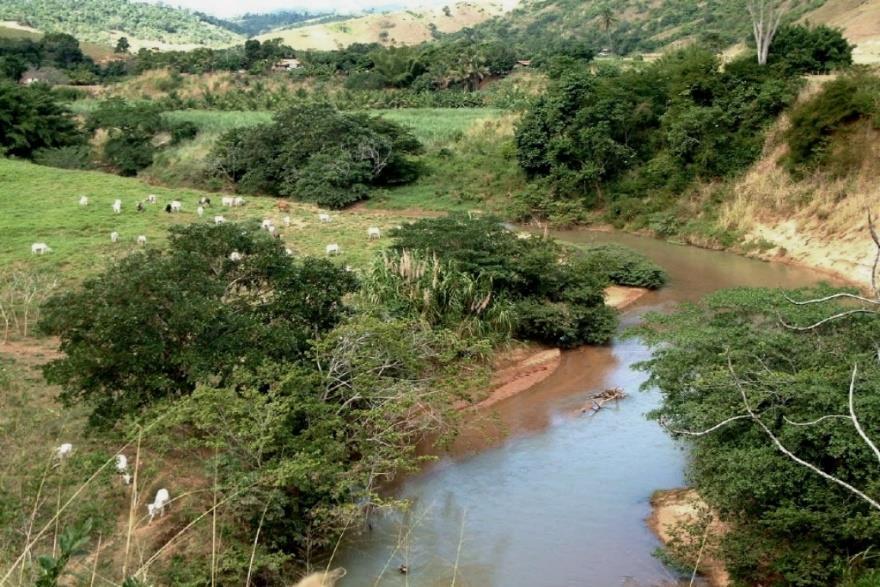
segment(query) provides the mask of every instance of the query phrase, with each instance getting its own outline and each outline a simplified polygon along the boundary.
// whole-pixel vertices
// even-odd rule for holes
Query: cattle
[[[381,230],[377,227],[370,227],[367,231],[369,241],[370,240],[379,239],[381,236]]]
[[[56,448],[55,453],[56,457],[60,459],[64,459],[72,454],[73,446],[71,443],[64,443]]]
[[[233,199],[233,203],[232,205],[237,207],[242,206],[244,206],[246,202],[243,197],[238,196]]]
[[[147,202],[150,204],[156,204],[158,199],[156,195],[154,194],[149,194],[147,197]]]
[[[143,202],[138,202],[137,207],[138,208],[136,208],[138,212],[143,212],[145,211],[145,207]]]
[[[140,245],[145,246],[147,243],[147,239],[145,235],[139,235],[136,240],[136,242]]]
[[[118,473],[123,474],[128,471],[128,464],[127,457],[123,454],[117,454],[115,460],[115,468]]]
[[[243,255],[239,252],[237,251],[233,251],[229,256],[229,260],[233,262],[238,262],[242,260],[243,259]]]
[[[327,255],[337,255],[340,253],[340,249],[339,245],[334,243],[335,244],[330,244],[326,245],[325,250]]]
[[[120,214],[122,210],[122,202],[120,199],[116,199],[112,205],[112,209],[115,214]]]
[[[332,222],[332,219],[330,215],[325,213],[320,213],[319,216],[319,221],[322,223],[328,223]]]
[[[208,197],[203,197],[199,198],[198,203],[201,206],[211,206],[211,199]]]
[[[293,251],[291,248],[287,247],[286,249],[285,247],[285,254],[288,256],[293,256]]]
[[[225,218],[221,215],[217,215],[215,216],[214,217],[214,224],[216,225],[220,225],[224,223],[225,223]]]
[[[289,215],[285,215],[283,218],[283,223],[285,227],[290,227],[291,223],[291,219]]]
[[[41,255],[45,253],[51,252],[52,249],[45,243],[38,242],[32,244],[31,249],[32,254],[37,254]]]
[[[289,211],[290,207],[289,203],[283,200],[279,200],[276,204],[276,208],[277,207],[279,211],[284,212]]]
[[[169,203],[171,213],[172,212],[180,212],[182,209],[182,202],[175,200],[174,200]]]
[[[221,198],[221,202],[222,206],[228,207],[232,207],[235,206],[235,198],[230,196],[225,196]]]
[[[150,522],[154,519],[154,517],[163,515],[166,507],[170,501],[170,496],[168,490],[164,488],[158,490],[153,502],[147,505]]]
[[[268,219],[264,219],[261,224],[261,229],[269,231],[274,225],[273,224],[272,220]]]
[[[119,233],[115,231],[112,231],[110,235],[110,239],[112,243],[114,243],[118,242],[119,238]]]
[[[198,206],[196,211],[198,216],[201,217],[202,217],[204,213],[204,209],[203,206]]]
[[[89,202],[89,198],[87,196],[83,195],[79,197],[79,206],[83,207],[88,206]]]

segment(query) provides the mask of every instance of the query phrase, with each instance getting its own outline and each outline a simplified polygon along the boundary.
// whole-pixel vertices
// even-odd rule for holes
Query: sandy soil
[[[656,491],[651,500],[652,512],[648,520],[648,525],[663,543],[667,544],[673,537],[677,527],[693,523],[698,519],[698,512],[708,507],[695,490],[683,488],[679,489]],[[707,556],[704,551],[699,567],[699,571],[709,582],[714,587],[724,587],[730,584],[730,577],[721,562],[711,556]],[[725,529],[721,522],[715,517],[710,526],[710,534],[716,536],[723,534]]]
[[[645,288],[617,286],[611,286],[605,289],[606,304],[619,310],[621,310],[629,306],[646,294],[649,290]]]

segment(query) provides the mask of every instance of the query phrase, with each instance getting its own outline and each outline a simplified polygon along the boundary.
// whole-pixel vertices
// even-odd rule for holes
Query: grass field
[[[385,231],[406,221],[405,216],[366,210],[332,214],[335,220],[328,225],[317,222],[318,207],[300,204],[291,204],[291,227],[285,228],[282,223],[283,214],[275,208],[276,200],[272,198],[249,197],[245,207],[227,210],[219,206],[221,194],[207,194],[196,190],[163,188],[148,185],[137,179],[124,178],[99,172],[70,171],[38,166],[24,162],[0,159],[0,253],[0,267],[38,269],[58,275],[63,282],[74,282],[98,271],[113,259],[138,249],[137,236],[146,235],[149,247],[161,246],[166,239],[167,230],[171,225],[198,222],[211,222],[215,214],[222,214],[229,222],[273,218],[287,245],[298,254],[323,255],[326,244],[338,243],[342,251],[336,262],[358,267],[368,263],[389,240],[367,241],[367,227],[376,226]],[[208,195],[215,202],[201,220],[196,213],[198,197]],[[157,194],[160,204],[149,206],[143,214],[136,211],[136,204],[151,193]],[[183,201],[183,213],[167,214],[163,205],[173,199]],[[33,242],[46,242],[53,251],[42,256],[30,254]],[[123,201],[123,212],[118,215],[112,214],[112,202],[118,198]],[[89,207],[81,207],[77,204],[81,194],[90,197]],[[115,230],[121,235],[118,243],[111,243],[110,235]]]

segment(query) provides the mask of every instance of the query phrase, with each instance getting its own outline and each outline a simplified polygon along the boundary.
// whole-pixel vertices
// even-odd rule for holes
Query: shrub
[[[852,62],[852,47],[840,30],[823,25],[812,27],[801,25],[788,25],[780,27],[770,48],[769,63],[776,67],[780,67],[790,74],[800,73],[821,74],[850,66]]]
[[[580,268],[598,275],[604,275],[609,282],[624,286],[641,287],[652,289],[658,289],[666,283],[667,276],[664,270],[653,262],[641,255],[627,248],[616,245],[595,245],[587,248],[581,261]]]
[[[222,226],[196,225],[172,228],[168,250],[152,250],[127,256],[97,277],[86,281],[81,289],[56,296],[48,301],[39,326],[45,333],[59,336],[66,356],[45,366],[46,380],[63,387],[62,397],[66,402],[85,401],[93,405],[92,423],[104,425],[160,398],[189,394],[198,382],[208,379],[223,386],[236,369],[252,369],[267,360],[294,362],[306,355],[316,335],[335,326],[341,316],[341,297],[355,287],[352,276],[325,261],[306,258],[298,261],[287,256],[279,242],[256,229],[231,224]],[[227,258],[233,250],[244,254],[244,261],[234,262]]]
[[[49,88],[41,85],[27,87],[0,81],[0,122],[3,126],[0,130],[0,149],[10,156],[30,158],[38,149],[63,147],[82,143],[84,138],[78,129],[72,113],[54,99]]]
[[[345,88],[349,90],[381,90],[385,88],[387,82],[384,76],[377,72],[370,71],[368,72],[355,72],[348,76],[345,82]]]
[[[235,129],[223,135],[214,148],[211,154],[213,173],[238,184],[239,189],[292,197],[332,208],[340,208],[367,197],[373,187],[412,182],[417,176],[420,168],[407,156],[421,152],[421,145],[409,131],[394,123],[365,115],[341,113],[329,104],[305,104],[277,113],[273,123],[245,129]]]
[[[75,145],[75,146],[41,149],[34,152],[33,159],[36,164],[65,169],[80,169],[78,170],[90,169],[94,167],[92,160],[92,149],[87,145]]]

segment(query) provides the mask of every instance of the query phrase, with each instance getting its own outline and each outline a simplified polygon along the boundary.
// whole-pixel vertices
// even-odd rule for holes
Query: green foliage
[[[840,30],[823,25],[812,27],[801,25],[789,25],[780,27],[771,45],[768,63],[772,66],[782,68],[791,73],[823,74],[852,65],[852,47]]]
[[[191,12],[166,5],[119,0],[83,0],[72,3],[61,0],[4,0],[0,5],[0,20],[17,21],[43,31],[68,33],[85,40],[109,43],[111,39],[111,31],[121,31],[130,37],[167,43],[225,44],[241,39],[237,34],[206,22]]]
[[[36,587],[57,587],[72,556],[83,554],[83,549],[89,541],[93,524],[91,519],[87,519],[83,523],[67,527],[58,537],[59,555],[55,557],[48,555],[39,556],[37,560],[41,573],[36,582]]]
[[[744,289],[719,292],[694,305],[687,305],[671,316],[653,315],[639,332],[653,348],[653,357],[641,366],[650,373],[649,386],[657,386],[663,395],[663,404],[653,415],[672,430],[701,431],[746,412],[744,395],[754,413],[790,452],[876,498],[880,480],[876,457],[847,418],[832,418],[801,426],[827,415],[849,414],[848,391],[854,364],[860,369],[854,387],[854,409],[867,435],[876,440],[880,434],[880,370],[876,355],[877,315],[859,314],[832,321],[811,331],[789,329],[784,324],[809,325],[846,309],[836,301],[797,306],[785,298],[800,300],[829,295],[829,288],[796,292]],[[856,553],[869,553],[880,537],[880,515],[864,501],[783,455],[756,421],[741,418],[693,441],[689,476],[702,496],[730,524],[722,542],[722,556],[735,581],[745,584],[837,585],[845,573],[877,571],[877,558],[865,556],[855,568]]]
[[[127,38],[123,36],[118,39],[114,49],[114,53],[127,53],[130,48],[130,44]]]
[[[790,148],[785,162],[792,171],[815,169],[820,166],[836,167],[835,161],[839,152],[835,147],[846,141],[846,129],[862,120],[873,121],[878,112],[878,98],[880,94],[880,78],[867,73],[857,72],[826,83],[820,92],[808,100],[796,106],[791,113],[791,123],[783,138]]]
[[[78,129],[72,114],[68,109],[57,103],[48,88],[40,85],[28,87],[0,81],[0,149],[10,156],[30,158],[38,149],[65,147],[82,142],[82,136]]]
[[[442,262],[454,263],[454,267],[476,279],[490,281],[495,295],[516,304],[513,313],[517,321],[515,332],[518,337],[566,347],[589,343],[601,344],[608,341],[615,325],[614,312],[605,307],[602,288],[605,283],[601,276],[593,274],[583,263],[583,259],[566,255],[566,251],[552,241],[537,238],[523,239],[506,229],[496,217],[470,218],[464,215],[452,215],[441,218],[420,220],[396,230],[394,248],[399,251],[408,250],[437,255]]]
[[[622,246],[610,245],[594,245],[585,248],[585,259],[583,266],[586,270],[597,275],[604,275],[609,282],[617,285],[658,289],[666,283],[667,275],[663,269],[643,256]]]
[[[743,170],[761,154],[764,128],[794,99],[799,82],[794,78],[778,77],[773,71],[750,64],[752,59],[734,61],[722,70],[717,57],[705,49],[694,47],[668,54],[653,64],[628,69],[600,68],[595,75],[583,71],[566,73],[530,108],[517,129],[517,154],[521,168],[532,178],[542,180],[543,201],[532,204],[539,210],[555,208],[559,200],[572,202],[586,209],[606,205],[613,219],[628,207],[627,200],[643,200],[649,195],[678,195],[694,180],[723,178]]]
[[[80,290],[64,293],[47,302],[40,326],[44,332],[59,336],[66,356],[45,367],[46,379],[63,387],[62,398],[67,402],[85,401],[93,406],[92,423],[104,425],[160,398],[187,395],[201,380],[228,381],[236,369],[253,369],[266,360],[295,361],[304,357],[316,336],[334,326],[341,316],[340,298],[355,287],[352,276],[325,261],[308,258],[298,261],[286,256],[281,243],[254,228],[231,224],[219,226],[199,225],[172,228],[168,251],[151,250],[126,257],[95,278],[86,281]],[[233,250],[245,256],[239,263],[228,259]]]
[[[308,104],[287,109],[276,115],[272,124],[245,129],[234,129],[221,137],[211,154],[214,172],[237,185],[240,190],[286,196],[332,208],[341,208],[367,197],[372,187],[410,182],[418,175],[418,167],[406,156],[420,152],[421,146],[409,131],[392,122],[359,114],[341,113],[329,104]]]

